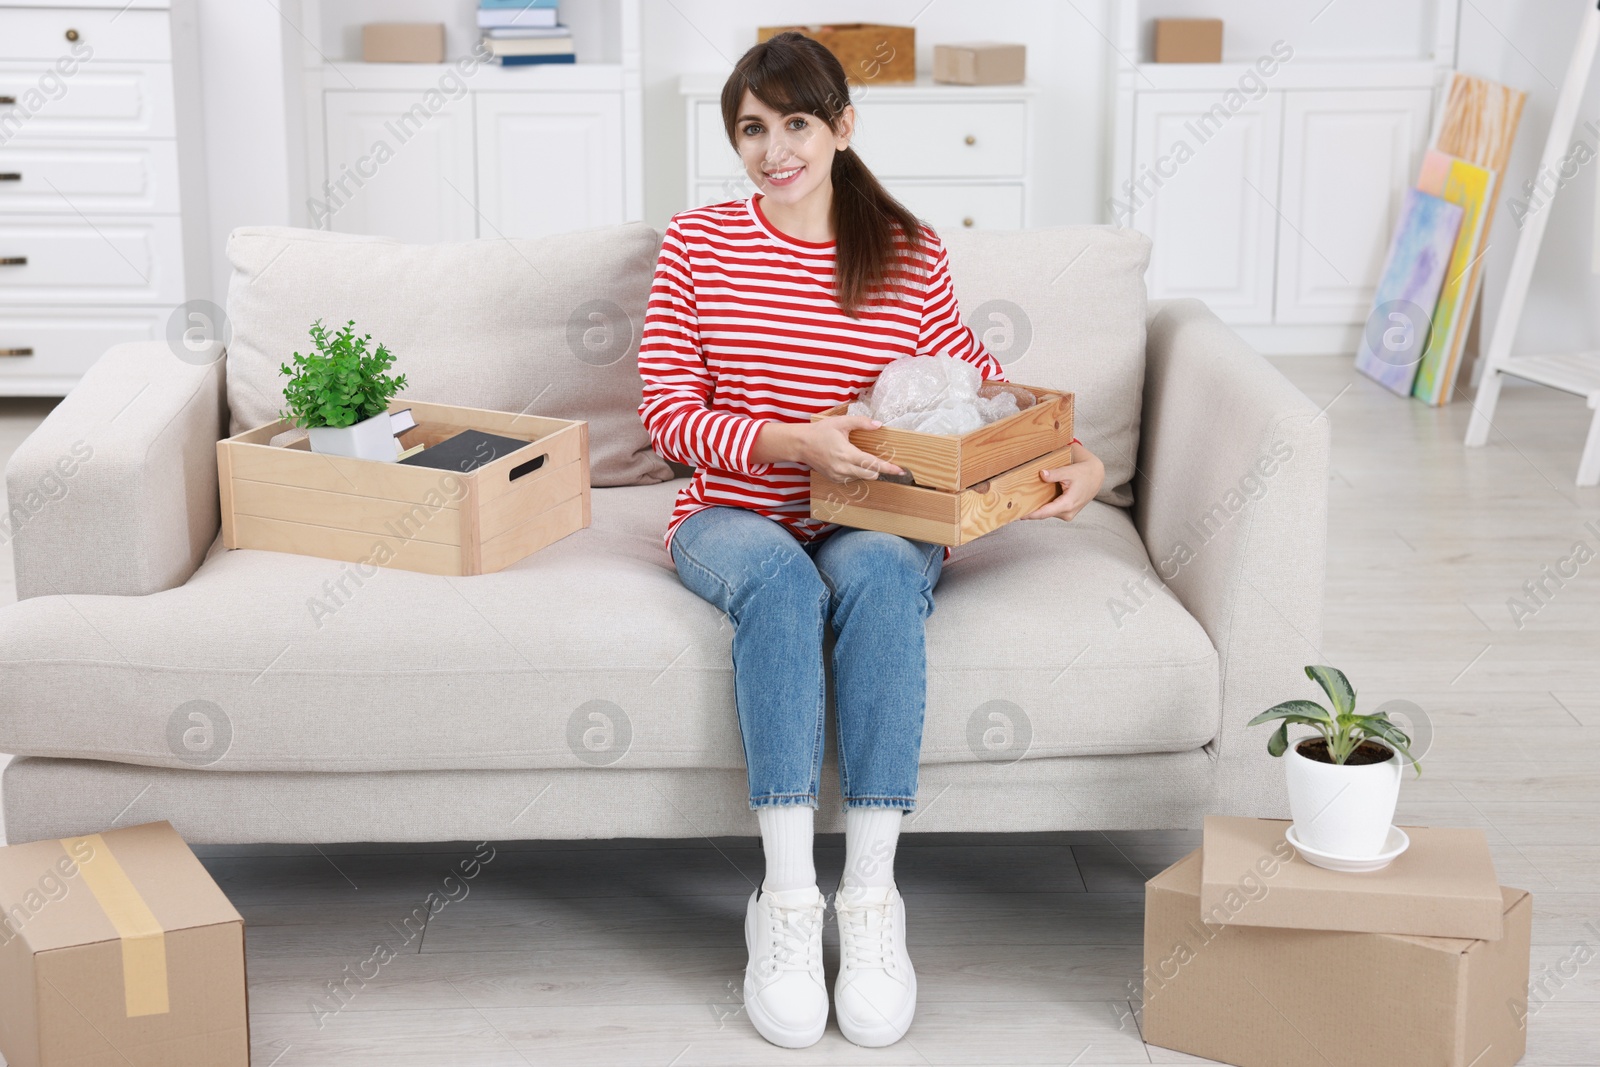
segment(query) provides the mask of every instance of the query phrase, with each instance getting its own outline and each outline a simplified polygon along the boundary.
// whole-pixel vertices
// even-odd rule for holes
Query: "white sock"
[[[905,809],[878,807],[849,807],[846,811],[846,855],[842,885],[891,887],[894,883],[893,861]]]
[[[759,827],[766,863],[766,870],[762,886],[763,892],[776,892],[805,888],[816,884],[813,850],[813,808],[803,804],[763,805],[757,809]]]

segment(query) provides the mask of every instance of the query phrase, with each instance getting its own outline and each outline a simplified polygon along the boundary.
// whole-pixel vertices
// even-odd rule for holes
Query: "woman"
[[[834,625],[839,774],[846,813],[846,865],[835,899],[842,954],[833,996],[840,1030],[857,1045],[886,1046],[904,1035],[914,1015],[917,981],[905,948],[904,908],[893,878],[893,858],[903,814],[914,807],[926,690],[924,628],[948,548],[886,533],[849,529],[810,518],[809,469],[838,481],[903,473],[900,467],[852,446],[848,432],[880,424],[859,415],[810,421],[809,415],[855,398],[889,361],[905,356],[949,353],[1003,382],[1002,369],[961,320],[940,239],[884,190],[849,145],[855,117],[843,68],[824,46],[790,31],[748,50],[728,80],[720,97],[726,130],[758,192],[748,198],[680,212],[667,225],[638,353],[644,387],[639,413],[659,454],[697,469],[670,515],[664,540],[684,584],[732,619],[737,715],[766,862],[765,879],[747,903],[744,1003],[756,1030],[778,1046],[804,1047],[821,1038],[829,1010],[820,949],[825,901],[816,883],[811,841],[824,744],[823,625]],[[1076,443],[1070,464],[1042,474],[1065,486],[1060,496],[1026,517],[1071,519],[1100,490],[1104,466]]]

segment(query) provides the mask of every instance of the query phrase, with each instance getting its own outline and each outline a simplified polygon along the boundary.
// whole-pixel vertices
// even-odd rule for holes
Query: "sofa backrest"
[[[227,384],[231,434],[274,421],[283,407],[281,364],[311,345],[307,330],[315,318],[331,329],[350,320],[397,356],[393,372],[407,374],[407,395],[432,401],[588,421],[593,486],[651,484],[673,477],[673,471],[653,450],[637,414],[642,385],[637,368],[637,346],[662,234],[641,222],[535,239],[409,245],[388,239],[283,227],[251,227],[234,230],[227,247],[234,270],[228,294]],[[954,231],[943,234],[962,315],[997,356],[1012,381],[1076,392],[1076,434],[1104,460],[1108,472],[1100,499],[1123,507],[1130,503],[1143,377],[1148,239],[1135,231],[1101,226],[1076,226],[1026,231]]]
[[[1129,507],[1138,442],[1145,359],[1146,289],[1144,275],[1150,256],[1150,239],[1135,230],[1104,226],[1071,226],[1021,231],[942,231],[962,317],[996,356],[1010,381],[1074,392],[1075,434],[1105,463],[1106,475],[1098,500]]]
[[[673,471],[654,451],[637,413],[643,389],[637,368],[639,333],[662,235],[642,222],[541,238],[413,245],[382,238],[282,227],[235,229],[226,248],[233,268],[228,294],[227,388],[231,434],[275,421],[284,403],[280,365],[312,349],[308,328],[318,318],[331,330],[353,319],[358,332],[386,345],[397,359],[390,373],[407,375],[406,396],[442,403],[588,421],[591,484],[598,487],[655,483],[673,478]]]

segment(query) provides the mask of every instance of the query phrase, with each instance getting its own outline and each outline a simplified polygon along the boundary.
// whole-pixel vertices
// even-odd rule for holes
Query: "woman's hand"
[[[879,428],[882,422],[863,416],[844,415],[825,418],[796,426],[798,461],[833,481],[843,482],[859,478],[876,479],[879,473],[904,474],[902,467],[856,447],[849,441],[849,433],[854,430]]]
[[[1058,517],[1066,521],[1072,520],[1099,492],[1104,480],[1104,464],[1081,444],[1074,444],[1072,455],[1072,462],[1066,465],[1041,471],[1041,479],[1061,483],[1063,488],[1059,496],[1022,518],[1027,519],[1040,519]]]

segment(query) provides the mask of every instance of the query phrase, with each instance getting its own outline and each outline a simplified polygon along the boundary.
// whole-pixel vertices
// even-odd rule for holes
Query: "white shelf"
[[[473,91],[523,91],[547,89],[554,91],[619,91],[626,86],[627,72],[621,64],[599,63],[545,64],[504,67],[497,63],[481,63],[468,74],[462,74],[453,61],[442,64],[370,63],[355,61],[337,61],[317,67],[321,88],[328,91],[413,91],[440,87],[440,80],[454,74]]]
[[[991,85],[967,85],[937,82],[924,72],[911,82],[852,84],[852,102],[863,102],[875,98],[899,99],[935,95],[940,99],[984,99],[1037,94],[1037,83],[1030,82]],[[681,75],[679,79],[679,93],[684,96],[718,96],[728,77],[727,73],[694,72]]]
[[[1139,63],[1134,81],[1136,91],[1156,91],[1225,90],[1238,88],[1242,78],[1254,75],[1274,90],[1289,89],[1354,88],[1434,88],[1440,67],[1431,60],[1365,60],[1361,61],[1309,60],[1296,58],[1278,65],[1270,77],[1262,78],[1253,63],[1185,64],[1163,63]]]

